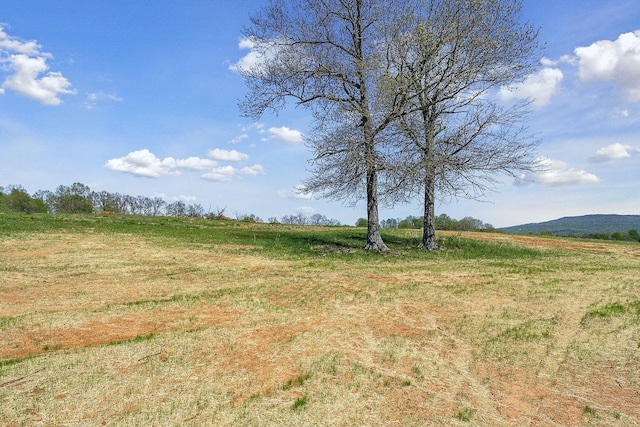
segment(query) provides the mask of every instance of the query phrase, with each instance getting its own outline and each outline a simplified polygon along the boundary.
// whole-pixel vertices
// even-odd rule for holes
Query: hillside
[[[61,215],[0,213],[0,426],[71,425],[142,426],[146,425],[215,426],[482,426],[640,426],[638,352],[640,341],[640,296],[635,285],[640,264],[640,245],[482,232],[439,231],[444,250],[433,252],[418,251],[421,230],[383,229],[390,252],[383,254],[363,251],[366,230],[350,227],[307,227],[198,219],[115,215]]]
[[[603,233],[626,232],[630,230],[640,230],[640,215],[588,215],[572,217],[566,217],[546,222],[526,224],[503,228],[499,230],[509,233],[522,234],[549,232],[556,235],[565,235],[569,236],[580,235],[586,235],[598,233]]]
[[[362,249],[367,230],[350,227],[306,227],[198,219],[117,215],[61,215],[0,213],[0,426],[73,425],[143,426],[147,425],[214,426],[482,426],[640,426],[638,355],[640,340],[640,296],[635,285],[640,264],[640,245],[482,232],[439,231],[444,251],[418,251],[421,230],[385,229],[383,235],[391,249],[388,253],[370,253]]]

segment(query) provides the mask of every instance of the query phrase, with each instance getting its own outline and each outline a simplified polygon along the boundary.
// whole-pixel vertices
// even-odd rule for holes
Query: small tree
[[[6,196],[4,193],[4,187],[0,186],[0,212],[4,211],[8,209],[6,205]]]
[[[166,206],[166,214],[169,216],[178,217],[182,217],[186,216],[187,212],[187,207],[185,203],[181,201],[176,201],[171,203]]]
[[[463,231],[475,231],[479,230],[483,228],[483,224],[481,220],[476,219],[472,217],[465,217],[458,221],[459,229]]]
[[[162,214],[167,203],[160,197],[154,197],[151,201],[150,203],[151,213],[149,213],[153,216],[157,216],[162,215]]]
[[[14,186],[6,197],[7,197],[7,203],[9,210],[17,212],[32,212],[36,209],[32,199],[25,189],[19,186]]]
[[[356,222],[355,226],[358,227],[367,227],[367,219],[365,218],[359,218]]]
[[[89,187],[84,184],[77,182],[68,187],[61,185],[57,187],[56,191],[51,195],[53,210],[57,213],[68,213],[72,214],[83,213],[93,213],[93,203],[91,199],[91,191]]]
[[[101,191],[99,192],[92,192],[91,198],[93,201],[94,209],[99,212],[119,213],[118,210],[118,206],[114,195],[106,191]]]
[[[42,212],[55,212],[54,203],[54,196],[52,192],[47,190],[37,190],[33,195],[33,199],[37,201],[38,205],[41,206]]]
[[[205,213],[205,210],[203,206],[199,204],[190,204],[187,208],[186,212],[186,216],[197,218],[198,217],[204,217]]]
[[[382,223],[381,222],[383,228],[395,229],[398,228],[399,220],[394,218],[388,218],[390,219],[383,220]]]
[[[445,214],[441,214],[434,219],[434,225],[435,229],[440,230],[455,230],[459,229],[459,225],[457,220],[451,218]]]

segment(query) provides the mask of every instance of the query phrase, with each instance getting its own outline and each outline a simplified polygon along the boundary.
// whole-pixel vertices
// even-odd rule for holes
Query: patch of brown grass
[[[303,261],[272,260],[253,248],[219,245],[196,248],[165,247],[136,236],[61,233],[23,236],[0,245],[0,362],[0,425],[361,425],[380,426],[465,425],[520,426],[640,425],[640,320],[632,313],[584,322],[585,314],[596,305],[637,300],[639,253],[637,246],[479,233],[464,236],[563,251],[559,257],[495,262],[427,257],[421,262],[399,260],[381,265],[335,259],[329,268],[316,267]],[[296,399],[307,402],[294,409]]]

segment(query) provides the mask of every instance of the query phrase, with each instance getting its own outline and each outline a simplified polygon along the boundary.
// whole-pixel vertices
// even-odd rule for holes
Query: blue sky
[[[21,185],[31,193],[80,182],[94,189],[197,203],[212,211],[226,207],[226,215],[254,214],[264,219],[296,213],[320,213],[348,225],[367,215],[364,202],[348,208],[337,202],[300,197],[295,190],[307,173],[310,154],[303,141],[310,122],[306,111],[289,109],[276,116],[267,114],[258,123],[241,117],[236,104],[247,91],[233,65],[255,59],[240,34],[251,13],[267,2],[262,0],[217,1],[205,0],[91,0],[3,0],[0,10],[0,186]],[[535,98],[535,109],[529,120],[529,127],[542,141],[537,154],[548,169],[545,173],[526,176],[525,185],[507,177],[484,201],[451,200],[436,205],[436,214],[445,213],[454,218],[472,216],[498,227],[592,213],[640,214],[640,7],[636,0],[593,1],[589,0],[524,0],[524,18],[541,27],[540,39],[547,44],[540,70],[516,90],[497,94],[504,100],[529,96]],[[421,214],[419,199],[415,204],[381,210],[381,219]]]

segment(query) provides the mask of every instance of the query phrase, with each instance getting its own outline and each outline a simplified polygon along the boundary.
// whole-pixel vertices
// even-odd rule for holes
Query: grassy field
[[[362,252],[366,230],[354,228],[321,228],[180,219],[101,216],[0,215],[0,426],[310,426],[640,426],[640,244],[474,233],[439,233],[444,250],[429,254],[415,249],[420,231],[394,230],[382,234],[392,251],[384,254]]]

